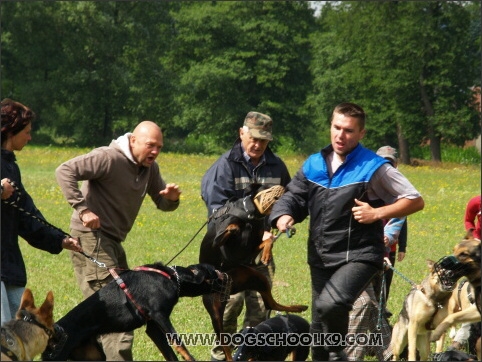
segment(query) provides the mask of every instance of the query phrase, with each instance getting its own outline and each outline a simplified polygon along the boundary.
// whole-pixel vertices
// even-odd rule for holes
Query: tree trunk
[[[441,162],[441,148],[440,150],[441,141],[439,136],[436,136],[436,131],[433,124],[433,119],[435,118],[434,113],[433,107],[429,98],[426,88],[425,88],[423,75],[421,73],[419,80],[420,90],[421,94],[422,102],[424,106],[424,110],[427,117],[428,123],[428,131],[430,143],[430,150],[432,161]]]
[[[430,149],[432,161],[441,162],[441,137],[438,137],[432,134],[430,136]]]
[[[410,164],[410,155],[408,142],[404,136],[403,137],[403,133],[401,125],[397,122],[397,133],[399,158],[399,162],[403,164]]]

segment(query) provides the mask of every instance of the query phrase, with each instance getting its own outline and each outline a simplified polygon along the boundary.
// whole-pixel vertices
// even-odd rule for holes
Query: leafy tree
[[[172,15],[175,19],[176,41],[166,61],[173,73],[179,74],[179,81],[175,96],[178,112],[174,120],[179,136],[189,135],[196,137],[207,134],[217,140],[224,146],[231,143],[244,116],[251,109],[269,114],[274,119],[275,137],[284,136],[301,141],[303,137],[303,129],[299,109],[310,86],[308,67],[310,60],[310,45],[308,39],[314,25],[313,12],[306,2],[257,2],[197,2],[185,3]]]
[[[2,66],[6,75],[2,83],[2,92],[23,100],[41,114],[40,121],[57,135],[75,139],[78,145],[93,145],[106,144],[112,137],[129,130],[140,120],[148,118],[164,121],[170,118],[170,77],[159,60],[169,43],[172,34],[169,13],[170,2],[73,2],[58,2],[2,3],[2,17],[5,39],[2,35]]]
[[[314,37],[314,59],[312,66],[314,93],[308,100],[308,107],[320,106],[323,113],[317,121],[325,126],[327,117],[336,103],[349,100],[362,104],[370,116],[367,127],[370,132],[365,142],[367,146],[375,149],[382,144],[399,144],[403,162],[409,162],[409,147],[429,139],[433,160],[441,161],[440,145],[442,138],[447,142],[461,144],[469,134],[474,136],[477,124],[474,111],[469,105],[475,70],[479,61],[475,55],[476,44],[470,34],[470,12],[463,2],[392,2],[388,3],[356,2],[344,2],[323,7],[320,23],[319,36]]]

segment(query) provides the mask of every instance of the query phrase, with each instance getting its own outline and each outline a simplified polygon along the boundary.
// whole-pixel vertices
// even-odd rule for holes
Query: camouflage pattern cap
[[[253,138],[262,139],[272,141],[272,125],[273,121],[269,116],[261,113],[251,111],[247,115],[244,120],[244,124],[249,130],[249,132]]]

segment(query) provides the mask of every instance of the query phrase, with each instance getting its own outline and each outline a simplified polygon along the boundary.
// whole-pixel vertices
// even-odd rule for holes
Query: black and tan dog
[[[451,296],[444,307],[447,311],[447,315],[431,334],[431,341],[437,341],[436,349],[436,353],[444,352],[445,332],[448,326],[453,326],[460,323],[470,322],[471,323],[481,321],[481,316],[477,309],[475,302],[474,289],[467,279],[463,278],[457,285],[457,288],[454,289]]]
[[[445,306],[452,293],[451,286],[446,285],[441,281],[437,272],[434,268],[434,262],[430,260],[427,261],[430,271],[428,276],[424,278],[420,285],[412,289],[405,298],[403,307],[395,324],[392,331],[391,347],[394,361],[400,360],[400,354],[408,343],[408,361],[415,361],[417,356],[417,350],[422,361],[427,361],[430,350],[430,336],[431,330],[443,320],[447,313]]]
[[[195,360],[183,344],[176,345],[174,337],[168,340],[168,334],[175,336],[176,332],[170,320],[170,315],[179,298],[186,296],[192,297],[199,296],[220,288],[226,283],[227,275],[216,270],[213,266],[206,264],[198,264],[185,267],[167,267],[160,263],[155,263],[118,273],[119,278],[114,280],[79,304],[57,322],[67,337],[62,344],[47,349],[43,355],[43,360],[105,360],[105,356],[96,341],[96,336],[100,334],[131,331],[147,324],[146,332],[159,349],[166,360],[179,360],[171,345],[174,345],[178,353],[186,360]]]
[[[32,361],[34,357],[41,354],[46,348],[54,333],[54,324],[53,317],[54,299],[52,291],[48,292],[45,300],[39,309],[35,305],[33,295],[30,289],[26,288],[22,296],[21,303],[15,319],[5,322],[1,327],[1,360],[16,361]]]
[[[437,268],[441,277],[449,279],[457,279],[464,276],[466,277],[473,289],[474,299],[475,303],[471,306],[456,313],[450,314],[442,321],[432,333],[431,340],[438,340],[447,329],[453,325],[465,322],[473,322],[480,321],[481,315],[481,241],[468,235],[464,239],[454,247],[453,256],[447,257],[438,262],[440,266]],[[479,355],[479,359],[482,357]]]
[[[465,239],[454,247],[454,255],[460,263],[464,266],[463,270],[463,274],[469,281],[474,289],[475,299],[475,303],[479,312],[482,313],[481,292],[481,241],[472,237],[467,235]]]
[[[241,332],[245,342],[238,347],[234,357],[234,361],[285,361],[290,354],[291,356],[290,361],[305,361],[309,354],[310,349],[309,344],[303,342],[302,335],[308,335],[310,330],[310,324],[303,318],[297,315],[288,314],[290,315],[280,315],[270,318],[254,327],[247,327]],[[289,336],[294,337],[291,343],[287,338]]]
[[[264,191],[259,184],[253,184],[245,190],[243,199],[229,200],[226,205],[215,212],[212,217],[200,248],[199,262],[212,264],[218,269],[226,272],[232,278],[232,288],[230,293],[234,294],[244,290],[254,290],[260,293],[267,309],[292,313],[301,312],[308,308],[304,305],[292,305],[288,306],[282,305],[275,301],[271,292],[271,287],[266,277],[261,273],[252,267],[256,257],[262,251],[264,257],[271,252],[272,244],[271,240],[263,242],[262,238],[265,228],[265,217],[270,211],[273,204],[282,193],[279,188],[284,189],[279,185]],[[215,333],[219,336],[223,331],[223,315],[226,304],[226,299],[221,298],[210,295],[203,295],[203,304],[210,315]],[[225,354],[227,360],[231,360],[232,356],[230,349],[223,345]],[[267,195],[268,202],[260,201],[260,196]],[[271,192],[276,195],[269,198]]]

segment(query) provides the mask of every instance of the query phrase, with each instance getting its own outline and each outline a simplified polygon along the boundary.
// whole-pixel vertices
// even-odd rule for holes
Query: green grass
[[[436,260],[451,253],[453,247],[464,235],[463,217],[466,203],[472,196],[480,193],[481,165],[444,164],[433,166],[428,165],[416,167],[401,165],[400,169],[422,194],[425,200],[425,209],[409,217],[409,230],[407,254],[403,262],[396,264],[396,268],[404,275],[413,281],[421,281],[427,272],[426,259]],[[157,211],[150,199],[146,199],[133,228],[124,244],[131,267],[157,261],[167,262],[191,240],[206,221],[206,210],[200,195],[200,181],[203,174],[217,157],[207,156],[161,153],[158,160],[165,181],[178,183],[182,191],[181,204],[177,211],[168,213]],[[64,199],[55,180],[54,170],[62,162],[74,156],[84,153],[87,149],[41,147],[27,146],[23,151],[16,153],[25,186],[48,221],[68,232],[71,209]],[[21,239],[20,243],[28,272],[28,287],[32,289],[38,303],[43,301],[48,290],[53,290],[55,298],[55,319],[59,319],[83,299],[75,280],[67,251],[55,256],[33,248]],[[297,234],[290,239],[283,236],[276,243],[274,250],[276,265],[274,296],[281,303],[311,304],[310,278],[306,259],[307,221],[297,226]],[[176,329],[181,333],[203,332],[211,333],[212,329],[208,315],[199,298],[183,298],[174,309],[171,318]],[[143,327],[135,331],[134,360],[164,360],[154,345],[145,335]],[[387,308],[393,312],[392,323],[396,320],[405,296],[410,290],[411,285],[395,273]],[[184,266],[198,262],[198,251],[205,228],[194,239],[190,246],[171,263]],[[293,176],[304,160],[304,156],[286,156],[285,161]],[[194,356],[200,360],[210,360],[210,346],[189,347]],[[310,320],[311,312],[309,308],[302,316]]]

